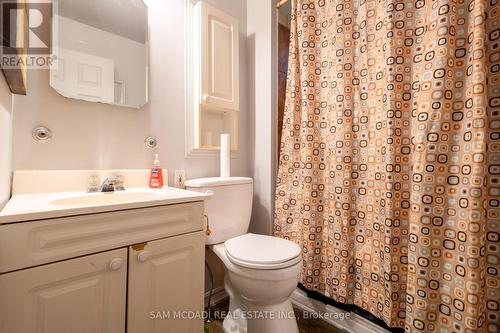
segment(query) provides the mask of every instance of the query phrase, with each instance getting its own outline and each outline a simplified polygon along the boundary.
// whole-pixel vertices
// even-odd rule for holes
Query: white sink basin
[[[83,170],[65,171],[58,170],[39,172],[40,171],[16,172],[12,196],[5,206],[0,207],[0,225],[22,222],[82,215],[155,207],[204,201],[209,198],[209,194],[189,191],[168,187],[160,189],[152,189],[143,185],[149,176],[151,170],[109,170],[99,171],[93,170],[87,171]],[[126,190],[108,193],[87,193],[86,189],[89,177],[97,174],[101,180],[113,174],[122,174],[126,180],[125,184]]]
[[[111,192],[109,193],[90,193],[79,196],[57,199],[50,202],[51,204],[59,206],[90,206],[105,205],[139,202],[168,198],[168,194],[161,192],[156,193],[152,192]]]

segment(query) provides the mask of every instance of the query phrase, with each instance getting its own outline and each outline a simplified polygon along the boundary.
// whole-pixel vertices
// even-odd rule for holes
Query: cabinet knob
[[[123,263],[123,259],[119,258],[116,258],[112,260],[109,265],[109,268],[114,271],[118,270],[122,267]]]
[[[203,95],[203,101],[206,103],[210,102],[211,98],[209,95]]]
[[[140,262],[144,262],[148,260],[149,258],[150,253],[147,251],[143,251],[139,252],[137,256],[137,260]]]

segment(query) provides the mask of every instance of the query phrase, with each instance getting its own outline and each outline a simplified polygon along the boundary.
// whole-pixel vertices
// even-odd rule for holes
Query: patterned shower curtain
[[[306,288],[321,292],[341,303],[357,305],[385,321],[390,326],[412,332],[500,332],[499,232],[500,222],[500,5],[494,0],[292,0],[291,42],[286,105],[276,197],[275,235],[291,240],[302,246],[304,263],[301,280]]]

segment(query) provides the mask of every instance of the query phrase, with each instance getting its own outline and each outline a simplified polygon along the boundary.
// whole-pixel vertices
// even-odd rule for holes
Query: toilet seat
[[[292,260],[277,264],[265,264],[251,263],[239,260],[234,258],[228,254],[226,253],[228,257],[229,260],[235,265],[247,268],[259,270],[275,270],[280,269],[287,268],[296,264],[303,260],[301,256],[299,256]]]
[[[290,241],[280,238],[262,235],[250,234],[251,233],[233,238],[225,242],[226,255],[231,262],[236,265],[248,268],[263,270],[273,270],[290,267],[297,264],[302,260],[301,249],[298,245]]]

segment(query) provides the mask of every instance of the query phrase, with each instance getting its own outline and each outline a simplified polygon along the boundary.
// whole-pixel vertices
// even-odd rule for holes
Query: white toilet
[[[205,212],[211,233],[207,237],[207,243],[226,266],[225,288],[230,298],[229,314],[224,321],[223,325],[225,333],[298,333],[298,329],[289,297],[297,286],[302,265],[301,249],[297,244],[280,238],[247,233],[251,216],[253,192],[253,180],[249,178],[207,178],[190,180],[186,184],[187,190],[213,193],[213,197],[205,202]]]

